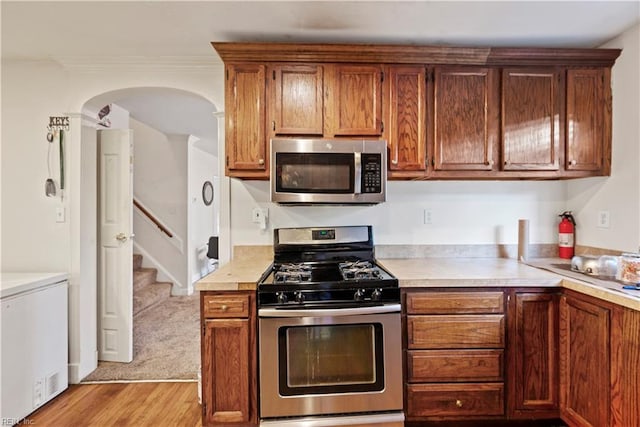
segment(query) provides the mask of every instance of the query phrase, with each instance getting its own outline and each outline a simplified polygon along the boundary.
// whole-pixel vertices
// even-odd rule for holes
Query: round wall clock
[[[207,206],[211,205],[212,202],[214,197],[214,191],[212,183],[209,181],[205,181],[202,188],[202,196],[204,204]]]

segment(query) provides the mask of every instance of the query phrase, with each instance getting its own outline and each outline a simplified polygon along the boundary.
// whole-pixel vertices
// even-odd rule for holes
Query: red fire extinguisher
[[[559,236],[559,248],[558,250],[560,258],[569,259],[573,257],[574,253],[574,236],[575,220],[570,211],[566,211],[559,215],[562,219],[558,226]]]

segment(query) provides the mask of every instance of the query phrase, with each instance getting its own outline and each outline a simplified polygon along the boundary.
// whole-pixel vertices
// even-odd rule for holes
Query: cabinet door
[[[327,66],[327,81],[325,87],[326,112],[325,129],[325,136],[382,136],[382,85],[383,73],[381,65],[336,65]]]
[[[271,76],[273,83],[272,92],[273,105],[271,109],[271,130],[274,135],[300,135],[323,136],[323,100],[323,67],[316,65],[278,65],[271,67]]]
[[[502,127],[503,149],[503,169],[507,171],[528,170],[546,171],[559,169],[559,150],[562,133],[560,127],[560,104],[559,85],[560,75],[556,70],[514,69],[504,69],[502,83]]]
[[[498,129],[497,113],[498,105],[497,99],[496,70],[485,68],[446,68],[436,67],[434,71],[434,113],[432,165],[435,171],[460,170],[492,170],[494,166],[494,154],[496,146]]]
[[[426,129],[426,69],[421,66],[389,66],[387,73],[387,90],[389,102],[384,105],[389,107],[385,117],[387,117],[387,126],[385,130],[385,138],[388,142],[390,152],[389,157],[389,171],[424,171],[426,167]]]
[[[604,69],[572,69],[567,71],[567,101],[566,134],[566,169],[580,171],[601,171],[603,163],[603,151],[605,144],[604,138],[606,125],[604,119],[606,100],[604,93]]]
[[[561,300],[560,313],[560,405],[562,419],[573,426],[591,426],[596,427],[609,426],[610,384],[610,347],[609,338],[610,334],[609,313],[607,309],[571,296],[563,296]]]
[[[557,416],[558,404],[558,388],[557,369],[558,355],[556,350],[558,341],[558,295],[552,294],[528,293],[516,293],[515,298],[515,332],[513,345],[515,373],[512,379],[515,397],[515,410],[520,414],[525,414],[528,418],[535,417],[535,411],[551,411],[551,415]]]
[[[220,320],[216,319],[204,321],[202,378],[203,410],[203,420],[205,425],[229,425],[226,423],[244,423],[255,422],[255,410],[251,401],[251,370],[252,366],[250,349],[251,337],[251,327],[248,319],[230,319]]]
[[[226,126],[226,159],[227,175],[231,176],[254,177],[268,177],[268,163],[265,133],[266,90],[265,75],[265,66],[260,64],[239,64],[237,65],[228,65],[226,69],[227,73],[225,92]]]

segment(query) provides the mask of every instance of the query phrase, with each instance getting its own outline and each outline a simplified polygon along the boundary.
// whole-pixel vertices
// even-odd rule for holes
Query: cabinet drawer
[[[467,384],[424,384],[407,386],[407,412],[409,417],[448,416],[495,416],[504,414],[504,386],[500,383],[471,383]]]
[[[447,314],[504,313],[504,299],[503,292],[415,292],[406,294],[406,306],[407,314]]]
[[[206,318],[232,318],[249,317],[251,300],[250,295],[245,294],[243,295],[205,295],[203,298],[203,316]]]
[[[423,316],[407,316],[407,325],[408,349],[467,348],[504,348],[504,315],[425,315]]]
[[[482,381],[503,381],[504,350],[420,350],[418,351],[408,351],[407,356],[407,382],[459,382]]]

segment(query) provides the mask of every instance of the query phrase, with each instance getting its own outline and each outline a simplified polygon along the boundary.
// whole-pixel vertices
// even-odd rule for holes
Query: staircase
[[[172,284],[168,282],[157,282],[157,269],[153,268],[142,268],[142,255],[134,254],[133,257],[133,314],[134,316],[170,297],[171,293]]]

